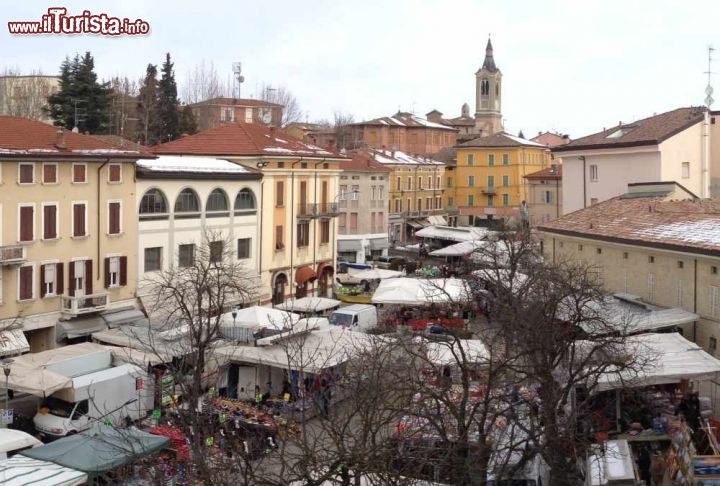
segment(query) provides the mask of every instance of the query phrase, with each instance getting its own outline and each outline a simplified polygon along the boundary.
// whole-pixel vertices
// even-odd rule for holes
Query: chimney
[[[57,132],[56,133],[56,138],[55,147],[59,149],[64,149],[66,148],[65,137],[65,133],[64,128],[59,128]]]

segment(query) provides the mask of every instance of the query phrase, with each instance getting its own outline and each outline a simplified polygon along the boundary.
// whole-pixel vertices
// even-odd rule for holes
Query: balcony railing
[[[26,247],[22,245],[11,245],[9,246],[4,246],[0,247],[0,265],[7,265],[20,264],[26,262]]]
[[[337,216],[339,212],[338,209],[338,203],[334,202],[332,203],[311,203],[303,205],[299,205],[297,214],[298,218],[309,219],[323,217],[330,217]]]
[[[62,296],[62,313],[71,316],[77,316],[106,310],[109,304],[109,294],[105,293],[99,293],[81,296]]]

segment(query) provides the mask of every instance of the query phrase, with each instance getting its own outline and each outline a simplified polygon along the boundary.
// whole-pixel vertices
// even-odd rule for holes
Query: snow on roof
[[[86,154],[138,154],[139,152],[135,150],[131,150],[109,149],[104,148],[100,149],[80,149],[72,150],[73,153]]]
[[[395,151],[374,149],[370,152],[373,153],[376,161],[385,164],[401,164],[424,165],[444,165],[444,163],[433,159],[420,156],[416,156],[400,151]]]
[[[546,146],[542,144],[535,142],[531,140],[524,139],[504,132],[504,136],[516,142],[521,144],[539,147],[546,148]]]
[[[646,229],[638,231],[640,235],[663,239],[667,238],[669,239],[680,240],[689,243],[698,243],[705,244],[720,245],[720,226],[717,219],[707,219],[696,221],[686,221],[659,225]]]
[[[246,167],[229,161],[212,157],[190,156],[159,156],[157,159],[137,161],[137,165],[147,170],[159,172],[181,172],[196,173],[200,172],[233,173],[248,173],[249,171]]]

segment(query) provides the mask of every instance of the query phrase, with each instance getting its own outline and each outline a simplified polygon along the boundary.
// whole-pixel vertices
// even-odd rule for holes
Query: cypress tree
[[[161,142],[171,141],[179,137],[180,133],[179,112],[179,102],[177,94],[177,87],[174,75],[173,64],[169,53],[167,53],[165,62],[163,64],[161,70],[162,74],[158,86],[157,111],[159,124],[158,141]]]

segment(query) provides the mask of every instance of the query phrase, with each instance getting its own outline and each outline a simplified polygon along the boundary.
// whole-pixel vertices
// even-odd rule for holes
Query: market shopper
[[[645,482],[646,486],[650,484],[651,475],[650,474],[651,464],[651,460],[650,453],[646,446],[642,446],[638,452],[638,468],[640,473],[641,479]]]

